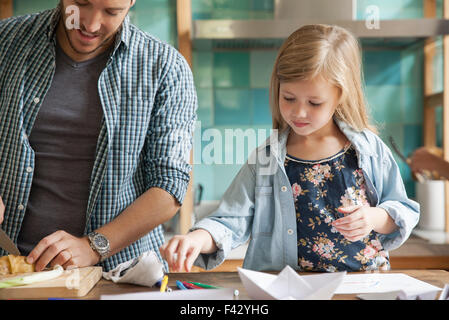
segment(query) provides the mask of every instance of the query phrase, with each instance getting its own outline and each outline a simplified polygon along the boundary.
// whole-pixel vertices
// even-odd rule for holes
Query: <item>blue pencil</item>
[[[177,280],[176,279],[176,284],[179,289],[184,290],[188,290],[183,284],[181,281]]]

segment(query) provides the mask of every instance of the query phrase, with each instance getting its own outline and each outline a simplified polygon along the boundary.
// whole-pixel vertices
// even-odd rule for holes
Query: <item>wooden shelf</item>
[[[437,93],[433,92],[433,77],[434,73],[433,62],[436,53],[435,46],[435,40],[430,38],[426,40],[424,51],[424,89],[423,132],[423,143],[425,147],[436,147],[436,129],[435,108],[441,106],[443,109],[443,156],[446,161],[449,161],[449,35],[443,35],[443,59],[444,63],[443,82],[443,92]],[[424,0],[424,18],[436,18],[436,0]],[[445,183],[445,231],[449,233],[449,182]],[[443,16],[444,20],[449,18],[449,0],[444,0]]]
[[[400,269],[426,269],[449,270],[449,256],[391,256],[390,261],[391,269],[395,270]],[[192,268],[191,272],[236,272],[238,267],[242,267],[243,263],[243,259],[237,259],[233,260],[227,260],[223,262],[223,264],[212,270],[205,270],[196,266]]]
[[[177,0],[177,21],[178,43],[178,50],[184,57],[192,69],[193,65],[193,58],[191,36],[192,30],[192,11],[191,0]],[[190,180],[184,202],[179,211],[180,234],[186,234],[192,225],[193,211],[194,209],[193,166],[192,166],[192,170],[190,173]],[[193,146],[190,155],[190,164],[194,164],[193,163]]]
[[[418,236],[412,235],[402,246],[397,249],[390,252],[390,263],[392,269],[430,269],[449,270],[449,246],[445,243],[433,243]],[[237,271],[237,267],[242,267],[243,261],[243,256],[242,259],[235,258],[226,260],[223,264],[212,270],[207,271],[198,267],[193,267],[191,272],[233,272]]]
[[[10,17],[13,15],[13,0],[0,0],[0,20],[3,19]]]

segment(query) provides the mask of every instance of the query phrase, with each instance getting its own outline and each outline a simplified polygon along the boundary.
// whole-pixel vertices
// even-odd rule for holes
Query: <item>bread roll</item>
[[[28,273],[33,272],[35,271],[34,264],[28,264],[26,261],[26,257],[24,256],[19,256],[10,255],[6,256],[0,257],[0,276],[4,275],[24,273]]]

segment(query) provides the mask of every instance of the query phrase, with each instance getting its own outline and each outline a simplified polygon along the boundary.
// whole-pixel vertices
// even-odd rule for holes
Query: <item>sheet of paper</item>
[[[434,291],[437,292],[442,289],[401,273],[373,273],[371,274],[353,274],[347,275],[341,285],[336,290],[335,294],[347,294],[370,293],[376,293],[398,291],[404,291],[407,296],[412,296]]]
[[[449,284],[446,284],[444,288],[443,289],[443,290],[440,295],[439,300],[449,300]]]
[[[297,299],[306,300],[319,299],[326,300],[332,297],[336,288],[341,284],[345,276],[345,272],[337,273],[323,273],[315,275],[300,276],[291,267],[287,266],[277,275],[275,275],[239,268],[238,269],[239,275],[250,298],[259,300],[276,299]]]
[[[234,295],[235,290],[231,288],[224,288],[222,289],[202,289],[180,290],[174,290],[171,292],[166,292],[150,291],[144,292],[123,294],[111,295],[102,295],[100,300],[233,300],[235,296]]]
[[[392,291],[390,292],[384,292],[378,293],[380,292],[372,293],[364,293],[357,295],[357,297],[363,300],[397,300],[399,295],[403,292],[401,291]]]
[[[438,291],[431,291],[419,294],[420,295],[409,295],[405,293],[406,292],[402,291],[381,292],[373,293],[366,293],[358,294],[357,297],[363,300],[435,300]]]

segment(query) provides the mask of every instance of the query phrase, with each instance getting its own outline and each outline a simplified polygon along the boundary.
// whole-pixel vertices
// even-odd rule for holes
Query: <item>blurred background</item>
[[[193,69],[199,102],[198,119],[201,123],[201,131],[216,127],[224,136],[224,129],[237,129],[258,128],[266,130],[268,136],[271,125],[271,118],[268,102],[268,90],[271,72],[278,46],[255,48],[240,47],[225,40],[201,40],[193,45]],[[388,44],[372,41],[362,42],[366,95],[373,121],[378,125],[381,136],[388,145],[387,136],[393,136],[400,149],[407,155],[423,144],[423,51],[424,43],[420,41],[403,44]],[[131,21],[143,30],[177,47],[178,43],[176,12],[176,0],[138,0],[130,13]],[[192,0],[192,20],[213,19],[274,19],[274,0]],[[208,164],[200,163],[194,165],[194,184],[203,186],[202,201],[219,200],[242,164]],[[357,0],[357,19],[364,20],[367,5],[376,5],[379,9],[380,19],[405,19],[424,18],[423,0]],[[59,0],[13,0],[13,15],[19,15],[33,13],[55,7]],[[437,38],[434,74],[434,91],[438,92],[442,90],[443,76],[442,40]],[[397,158],[409,197],[415,197],[415,185],[408,166]],[[437,145],[442,146],[442,108],[437,108]],[[443,1],[437,1],[437,17],[442,17]],[[201,150],[201,141],[195,141],[195,150]],[[223,153],[231,147],[223,144]]]

